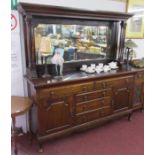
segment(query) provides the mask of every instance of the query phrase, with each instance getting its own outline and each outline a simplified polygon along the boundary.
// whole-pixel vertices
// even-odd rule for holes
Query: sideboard
[[[45,140],[59,137],[73,133],[78,131],[83,130],[94,127],[100,125],[106,121],[125,115],[127,115],[129,120],[134,109],[143,108],[143,73],[143,69],[132,69],[128,70],[118,69],[120,70],[115,70],[108,73],[94,74],[86,74],[82,72],[73,73],[68,75],[64,75],[63,79],[59,80],[53,79],[38,79],[28,80],[28,86],[29,94],[32,98],[34,103],[32,110],[32,131],[36,134],[38,142],[40,147],[40,152],[42,149],[42,144]],[[135,95],[137,94],[137,90],[140,91],[140,97],[138,93],[139,100],[135,100]]]
[[[33,102],[33,107],[31,111],[31,125],[33,133],[36,135],[40,148],[40,153],[42,150],[42,143],[48,139],[52,139],[90,128],[100,125],[109,120],[115,119],[124,115],[127,115],[129,120],[130,120],[132,112],[137,109],[143,109],[144,101],[143,102],[144,85],[144,69],[128,68],[125,66],[124,49],[125,36],[127,21],[134,14],[115,12],[88,10],[64,7],[23,3],[19,3],[17,7],[21,17],[20,21],[23,32],[23,38],[25,50],[26,75],[25,75],[28,85],[28,96],[32,98]],[[95,73],[91,74],[79,71],[83,64],[89,65],[102,63],[105,65],[113,61],[117,62],[119,68],[111,71],[98,74]],[[51,62],[51,58],[55,56],[56,48],[64,52],[64,56],[63,73],[63,78],[56,78],[57,74],[55,63]],[[72,50],[74,53],[69,54]],[[46,79],[44,75],[48,75]],[[43,62],[43,57],[45,58]]]

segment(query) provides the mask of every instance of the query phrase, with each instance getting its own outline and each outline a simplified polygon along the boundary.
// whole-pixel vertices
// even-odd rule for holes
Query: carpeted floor
[[[19,151],[19,155],[25,155],[25,151],[27,151],[28,155],[39,155],[37,154],[44,155],[143,155],[144,153],[144,113],[138,111],[133,113],[131,122],[128,122],[126,117],[107,123],[100,127],[84,132],[73,134],[67,137],[47,142],[44,145],[44,152],[40,154],[40,153],[37,152],[38,147],[36,142],[35,141],[30,145],[28,142],[28,137],[25,137],[18,145]],[[13,150],[12,151],[12,155],[14,155]]]

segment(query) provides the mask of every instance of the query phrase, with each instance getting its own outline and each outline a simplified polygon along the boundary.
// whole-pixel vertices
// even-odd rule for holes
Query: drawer
[[[74,85],[63,86],[59,86],[51,88],[46,88],[42,89],[37,92],[38,93],[38,97],[41,98],[45,98],[50,96],[52,99],[61,98],[65,96],[69,96],[73,94],[78,93],[92,91],[94,88],[94,84],[93,82],[89,82],[89,83],[78,84]]]
[[[98,90],[90,92],[78,94],[75,96],[75,99],[77,103],[91,100],[96,99],[103,97],[110,96],[111,94],[111,89],[106,89],[108,90],[103,89],[102,90]]]
[[[76,104],[76,108],[75,109],[76,113],[82,113],[88,111],[95,110],[93,109],[98,109],[104,107],[110,107],[111,103],[111,97],[104,97],[106,98],[101,98],[92,100],[90,101],[82,102],[78,104]]]
[[[96,81],[95,84],[95,88],[96,90],[105,89],[111,89],[112,85],[110,80],[98,80],[100,81]]]
[[[76,118],[75,121],[76,119],[76,124],[81,124],[91,121],[95,120],[110,114],[110,108],[108,107],[106,108],[102,108],[86,113],[82,114],[78,114],[77,113]]]

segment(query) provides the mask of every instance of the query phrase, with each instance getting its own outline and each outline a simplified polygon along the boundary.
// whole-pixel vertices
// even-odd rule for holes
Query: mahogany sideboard
[[[85,74],[81,72],[66,75],[60,80],[53,79],[49,80],[45,79],[38,79],[28,80],[28,86],[29,94],[33,99],[34,102],[32,110],[32,126],[33,132],[37,135],[37,139],[40,145],[40,148],[42,148],[42,144],[45,140],[63,136],[67,134],[96,126],[108,120],[116,118],[120,116],[127,115],[129,120],[134,109],[143,108],[143,83],[144,78],[143,73],[143,69],[137,69],[125,70],[121,69],[119,70],[115,70],[108,73],[94,74]],[[139,92],[137,97],[137,91]]]
[[[127,20],[134,15],[132,14],[115,12],[88,10],[54,6],[42,5],[37,4],[19,3],[17,7],[20,14],[20,20],[23,30],[23,37],[25,49],[26,77],[28,84],[28,95],[33,99],[33,107],[31,112],[32,116],[32,129],[35,134],[40,145],[40,152],[42,147],[42,143],[47,139],[51,139],[90,128],[100,125],[104,122],[127,114],[129,119],[134,109],[143,109],[143,95],[144,89],[143,84],[144,82],[143,69],[137,69],[133,68],[127,69],[123,68],[125,58],[124,57],[124,44]],[[92,56],[87,58],[85,53],[84,59],[75,57],[72,61],[65,61],[63,67],[63,72],[64,76],[60,79],[55,79],[55,65],[51,63],[53,62],[47,63],[40,62],[39,55],[45,52],[38,48],[39,42],[37,45],[37,34],[43,38],[46,36],[53,44],[49,47],[48,54],[52,51],[54,53],[55,46],[54,41],[65,42],[65,47],[77,47],[79,54],[82,49],[82,51],[91,55]],[[109,71],[111,72],[96,74],[88,74],[80,71],[80,67],[84,64],[88,65],[102,63],[105,65],[112,61],[116,61],[120,69]],[[64,34],[59,28],[63,29],[64,25],[69,25],[69,27],[74,27],[74,33],[67,30]],[[90,54],[92,48],[96,49],[100,48],[101,51],[97,59],[94,54]],[[51,78],[41,78],[47,71],[50,74]],[[91,31],[88,31],[87,27],[91,27]],[[55,24],[58,26],[56,30]],[[100,28],[102,33],[99,32]],[[84,30],[86,33],[83,34]]]

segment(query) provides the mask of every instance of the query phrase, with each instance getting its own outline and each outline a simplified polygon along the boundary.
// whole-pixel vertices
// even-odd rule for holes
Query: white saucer
[[[112,69],[118,69],[120,67],[116,66],[114,67],[109,67]]]
[[[95,73],[95,70],[90,70],[92,71],[88,70],[84,70],[88,73]]]
[[[86,71],[87,67],[86,69],[82,68],[79,69],[82,71]]]

